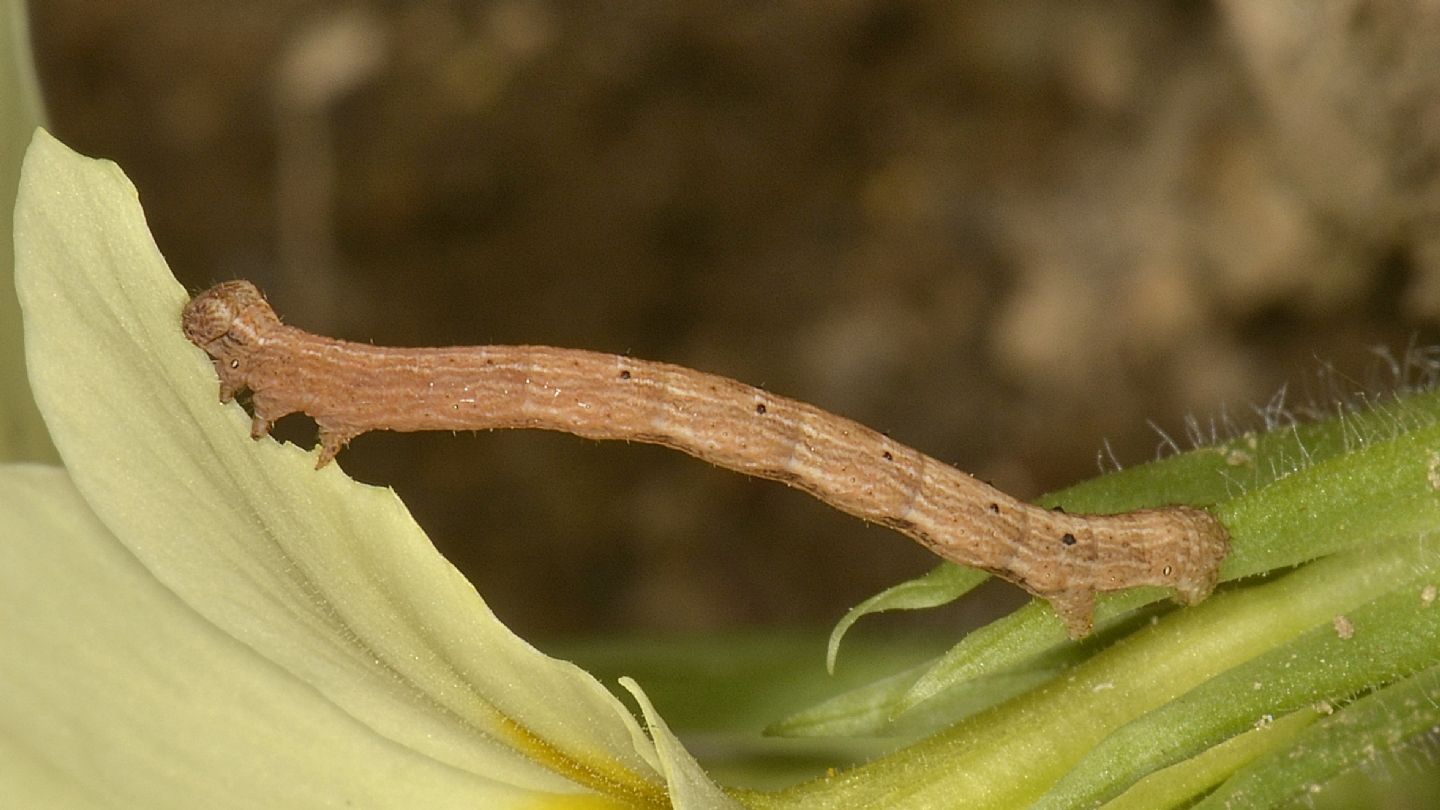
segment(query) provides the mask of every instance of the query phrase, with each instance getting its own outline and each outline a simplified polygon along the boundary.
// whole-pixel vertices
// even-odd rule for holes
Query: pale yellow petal
[[[203,617],[385,738],[467,773],[502,774],[508,783],[541,791],[559,791],[580,785],[654,806],[665,803],[663,781],[636,747],[637,726],[623,706],[582,670],[539,653],[500,624],[464,577],[439,555],[392,491],[356,483],[334,465],[316,472],[312,456],[296,447],[248,439],[248,420],[238,405],[217,402],[217,381],[208,359],[179,333],[179,313],[188,296],[172,277],[146,227],[134,189],[114,164],[83,158],[41,132],[27,156],[16,217],[17,285],[25,318],[27,356],[36,397],[75,485],[99,518],[154,576]]]

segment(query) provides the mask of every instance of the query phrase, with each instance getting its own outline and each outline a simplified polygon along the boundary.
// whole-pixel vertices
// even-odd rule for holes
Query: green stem
[[[1216,501],[1215,510],[1230,531],[1235,548],[1222,571],[1231,580],[1311,561],[1285,575],[1224,590],[1197,608],[1175,611],[1110,646],[1041,688],[960,722],[923,741],[856,768],[770,795],[746,797],[753,806],[833,808],[874,805],[893,807],[1026,807],[1043,797],[1096,747],[1119,729],[1225,674],[1388,594],[1408,594],[1393,603],[1419,605],[1419,585],[1435,577],[1440,537],[1429,533],[1440,524],[1440,425],[1433,423],[1437,395],[1429,394],[1387,408],[1245,443],[1255,454],[1273,453],[1266,475],[1252,469],[1246,492]],[[1390,678],[1372,650],[1360,664],[1340,656],[1294,664],[1317,668],[1307,689],[1342,700],[1367,684],[1354,673],[1373,670],[1374,679]],[[999,673],[1054,645],[1038,622],[1049,617],[1039,608],[1018,636],[994,639],[990,665],[967,675]],[[1218,462],[1230,467],[1230,461],[1212,449],[1190,453],[1192,472],[1210,481],[1179,488],[1186,495],[1217,495]],[[1256,668],[1262,693],[1281,706],[1288,697],[1265,688],[1266,674],[1293,663],[1287,660]],[[1124,482],[1152,497],[1151,485],[1140,472],[1131,472]],[[1218,711],[1225,698],[1218,696],[1195,704],[1195,712]],[[1117,604],[1145,598],[1121,593]],[[1237,489],[1233,475],[1222,482],[1227,490]]]

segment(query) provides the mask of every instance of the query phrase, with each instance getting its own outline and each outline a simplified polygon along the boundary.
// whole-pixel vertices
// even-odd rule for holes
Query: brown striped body
[[[1105,516],[1068,514],[1032,506],[858,423],[730,379],[673,365],[587,351],[535,346],[385,348],[317,336],[283,324],[249,282],[225,282],[195,297],[184,312],[185,334],[214,358],[224,401],[246,387],[253,392],[253,437],[265,436],[274,420],[301,411],[317,421],[322,448],[317,467],[328,463],[349,440],[368,430],[465,430],[527,428],[554,430],[591,438],[646,442],[672,447],[722,467],[799,487],[844,512],[897,529],[948,560],[990,571],[1050,601],[1074,638],[1090,631],[1094,593],[1144,585],[1173,586],[1180,600],[1191,604],[1209,595],[1228,545],[1224,528],[1205,510],[1176,506]]]

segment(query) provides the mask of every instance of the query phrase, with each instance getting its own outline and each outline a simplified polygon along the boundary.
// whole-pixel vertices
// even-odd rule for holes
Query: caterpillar
[[[227,281],[198,294],[183,308],[183,334],[210,356],[220,380],[220,400],[227,403],[243,390],[251,391],[253,439],[267,435],[276,420],[299,411],[315,419],[320,437],[316,468],[326,466],[349,441],[364,432],[522,428],[559,431],[593,439],[644,442],[670,447],[721,467],[793,486],[844,512],[897,530],[946,560],[990,572],[1049,602],[1073,639],[1090,634],[1096,593],[1146,585],[1172,587],[1179,602],[1192,605],[1210,595],[1229,545],[1225,527],[1206,510],[1188,506],[1166,506],[1108,515],[1071,514],[1034,506],[848,418],[728,378],[670,364],[584,350],[518,345],[429,348],[388,348],[318,336],[282,323],[257,288],[247,281]]]

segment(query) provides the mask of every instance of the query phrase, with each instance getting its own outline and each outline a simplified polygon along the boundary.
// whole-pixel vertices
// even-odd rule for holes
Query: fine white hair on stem
[[[1156,447],[1155,458],[1159,459],[1171,455],[1177,455],[1182,452],[1178,443],[1154,420],[1147,420],[1147,424],[1160,440]]]
[[[1097,450],[1096,461],[1098,471],[1102,475],[1123,470],[1123,465],[1119,460],[1108,437],[1102,440],[1101,448]]]

